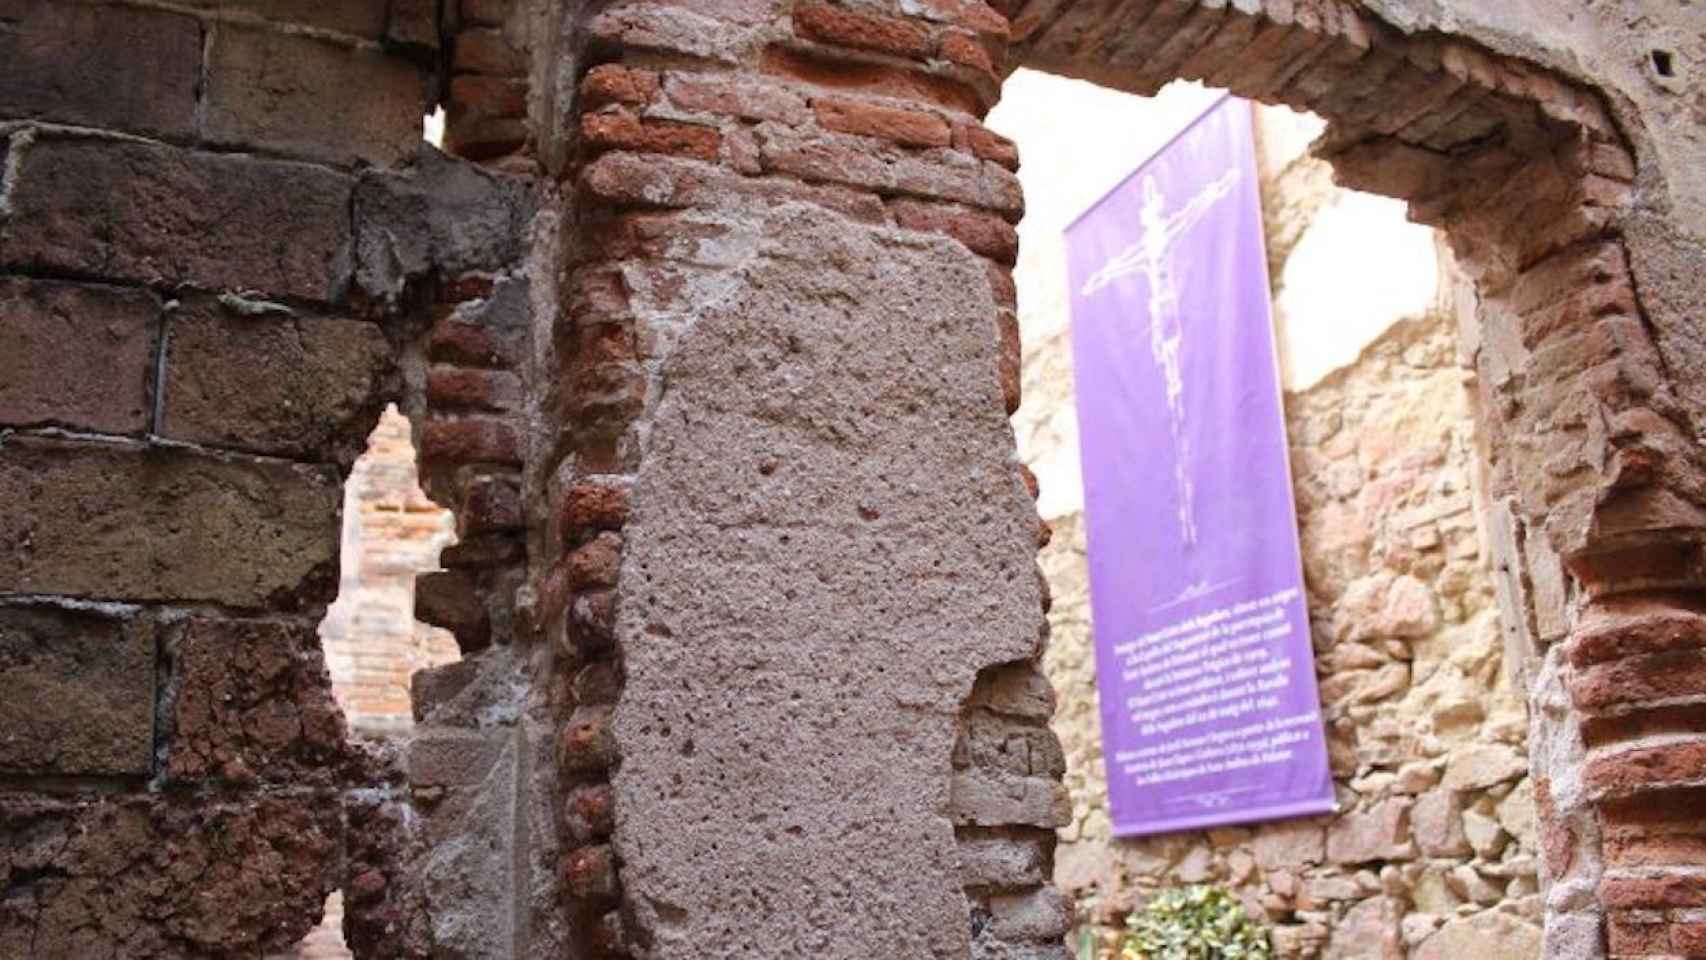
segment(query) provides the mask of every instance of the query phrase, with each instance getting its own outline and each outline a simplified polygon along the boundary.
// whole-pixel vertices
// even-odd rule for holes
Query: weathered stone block
[[[194,18],[160,11],[73,3],[44,3],[37,0],[0,0],[0,63],[6,63],[6,82],[0,85],[0,117],[36,119],[125,130],[173,138],[193,136],[201,56],[201,27]]]
[[[1481,789],[1525,775],[1528,771],[1527,759],[1514,748],[1499,744],[1476,744],[1464,748],[1453,754],[1448,763],[1442,784],[1445,789],[1458,791]]]
[[[1409,839],[1409,819],[1412,803],[1408,798],[1390,798],[1365,809],[1345,813],[1332,823],[1327,836],[1327,859],[1333,863],[1350,864],[1389,859],[1407,859],[1414,856],[1415,850]]]
[[[228,24],[216,30],[209,48],[208,87],[205,108],[205,136],[210,142],[239,147],[252,146],[346,165],[359,161],[382,167],[401,165],[414,157],[422,137],[422,117],[426,100],[424,82],[417,69],[407,61],[373,51],[314,38]]]
[[[0,706],[0,772],[17,775],[98,776],[148,776],[152,767],[156,653],[153,624],[131,613],[39,606],[0,607],[0,687],[6,691]]]
[[[198,617],[185,621],[177,642],[177,698],[172,710],[173,728],[168,739],[167,774],[175,781],[329,783],[339,779],[348,760],[345,719],[333,698],[318,635],[310,624],[275,621],[222,620]]]
[[[159,145],[56,136],[41,136],[12,159],[19,168],[8,235],[0,248],[0,260],[15,266],[158,283],[249,290],[314,299],[327,299],[342,282],[341,252],[348,240],[350,179],[318,167],[238,156],[204,154]]]
[[[157,298],[145,291],[86,284],[70,284],[16,277],[0,279],[0,336],[8,345],[7,375],[0,377],[0,423],[17,426],[51,424],[109,433],[136,433],[148,428],[152,417],[150,394],[159,310]]]
[[[366,436],[380,407],[398,388],[391,350],[381,329],[376,324],[261,309],[229,296],[224,303],[207,298],[192,299],[169,320],[160,433],[168,438],[284,456],[352,462],[365,448]]]
[[[1442,789],[1432,791],[1418,798],[1412,811],[1411,824],[1415,840],[1422,854],[1432,857],[1464,857],[1470,854],[1471,849],[1463,828],[1461,802],[1457,793]]]
[[[329,599],[337,574],[339,487],[330,470],[281,463],[209,456],[190,451],[117,444],[12,438],[0,446],[0,499],[10,507],[0,513],[0,541],[20,546],[0,556],[0,590],[133,600],[209,601],[243,607],[290,606]]]
[[[309,797],[260,797],[237,803],[137,798],[66,801],[29,800],[14,796],[0,802],[0,877],[31,878],[24,894],[0,900],[0,944],[29,943],[25,956],[55,958],[119,956],[149,960],[195,956],[271,956],[297,943],[319,921],[325,899],[338,881],[340,822],[338,805]]]
[[[1326,831],[1322,821],[1297,819],[1266,824],[1258,828],[1252,844],[1252,851],[1257,863],[1264,871],[1297,870],[1309,865],[1320,863],[1325,855],[1326,843]]]
[[[1049,881],[1050,848],[1053,842],[1053,836],[1043,830],[966,828],[960,831],[958,848],[963,882],[968,887],[1007,889],[1032,887]]]
[[[379,39],[385,31],[389,0],[340,0],[332,4],[322,0],[187,0],[189,6],[252,13],[276,22],[302,25],[346,34],[367,39]]]
[[[407,282],[436,270],[445,275],[501,267],[521,259],[534,206],[525,181],[495,175],[449,157],[423,143],[414,168],[407,174],[371,173],[362,178],[356,190],[356,280],[361,289],[379,298],[399,296]],[[526,284],[509,283],[520,292],[520,301],[508,300],[504,305],[519,308],[522,324],[526,316]]]
[[[1052,887],[1044,887],[1023,893],[994,895],[989,900],[993,934],[1003,939],[1017,941],[1045,942],[1062,938],[1072,926],[1072,911],[1065,897]]]

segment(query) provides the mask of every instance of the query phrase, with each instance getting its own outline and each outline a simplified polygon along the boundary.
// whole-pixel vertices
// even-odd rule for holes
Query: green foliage
[[[1127,919],[1127,930],[1120,935],[1118,960],[1272,960],[1273,954],[1267,930],[1245,913],[1240,902],[1219,886],[1194,886],[1164,891]]]

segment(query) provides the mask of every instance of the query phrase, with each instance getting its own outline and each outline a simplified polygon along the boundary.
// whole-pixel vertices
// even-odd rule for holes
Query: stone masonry
[[[1703,529],[1703,130],[1691,70],[1706,59],[1700,11],[1639,1],[1529,0],[1496,8],[1463,0],[349,0],[0,0],[0,319],[12,345],[0,365],[0,674],[0,956],[253,957],[294,945],[342,888],[347,942],[357,957],[937,956],[1060,960],[1071,911],[1051,883],[1053,831],[1071,816],[1040,658],[1048,627],[1034,552],[1045,539],[1006,419],[1021,399],[1012,266],[1023,205],[1014,146],[982,124],[1009,70],[1024,63],[1142,93],[1182,75],[1318,113],[1330,124],[1317,147],[1343,184],[1397,198],[1447,235],[1481,296],[1465,345],[1476,366],[1489,537],[1506,652],[1536,719],[1529,733],[1546,950],[1552,957],[1706,957],[1701,884]],[[410,417],[427,495],[456,513],[458,542],[418,587],[418,614],[454,633],[464,660],[415,677],[415,735],[390,750],[350,742],[314,634],[338,579],[340,487],[386,403]],[[445,152],[420,143],[421,116],[445,108]]]
[[[1481,957],[1535,958],[1540,952],[1535,805],[1527,777],[1526,704],[1505,669],[1486,541],[1477,524],[1472,376],[1455,332],[1473,295],[1429,230],[1404,224],[1401,210],[1331,186],[1325,163],[1296,153],[1319,125],[1279,107],[1257,111],[1258,151],[1304,558],[1333,767],[1343,810],[1337,817],[1116,842],[1108,819],[1088,604],[1082,494],[1071,489],[1046,498],[1053,539],[1041,559],[1055,598],[1046,668],[1060,701],[1054,722],[1066,752],[1074,821],[1062,830],[1055,880],[1078,901],[1080,930],[1110,929],[1154,890],[1185,883],[1224,882],[1274,925],[1280,955],[1290,957],[1442,956],[1471,936]],[[1015,421],[1026,462],[1065,487],[1079,486],[1065,463],[1078,457],[1064,301],[1049,297],[1059,260],[1020,265],[1026,404]],[[1084,94],[1028,78],[1002,106],[1001,124],[1030,156],[1023,175],[1034,204],[1077,189],[1085,166],[1073,151],[1056,152],[1022,110]],[[1147,115],[1183,125],[1203,100],[1175,89]],[[1146,115],[1108,100],[1079,106],[1074,121],[1104,127],[1107,114]],[[1059,255],[1058,242],[1026,225],[1026,241]],[[1358,272],[1375,271],[1385,293],[1356,286]],[[1106,172],[1109,184],[1141,156],[1129,156]],[[1311,261],[1329,253],[1339,257],[1325,271]]]

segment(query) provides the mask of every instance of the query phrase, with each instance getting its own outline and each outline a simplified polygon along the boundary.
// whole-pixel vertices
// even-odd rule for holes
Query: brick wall
[[[417,416],[430,407],[434,478],[463,514],[463,544],[486,551],[479,589],[503,593],[488,554],[518,558],[518,510],[499,482],[517,461],[485,421],[519,407],[519,383],[479,372],[499,366],[478,341],[526,321],[526,296],[502,318],[488,287],[523,255],[528,190],[422,149],[421,114],[437,99],[440,25],[433,3],[14,3],[0,4],[0,157],[0,325],[13,345],[0,378],[0,525],[9,548],[0,564],[0,664],[8,690],[0,765],[0,955],[45,957],[260,955],[288,949],[314,926],[331,891],[348,890],[351,940],[365,956],[423,955],[434,937],[405,866],[420,842],[398,759],[389,750],[350,741],[315,630],[338,584],[340,487],[385,404],[395,402]],[[507,628],[510,601],[499,595],[466,632],[470,647]]]
[[[1002,418],[1020,399],[1011,276],[1019,197],[1013,147],[982,126],[1007,63],[1025,60],[1132,90],[1203,75],[1252,97],[1310,107],[1333,122],[1323,149],[1344,182],[1409,200],[1415,217],[1445,226],[1484,293],[1479,354],[1507,620],[1534,697],[1543,876],[1553,884],[1549,950],[1594,955],[1610,904],[1614,950],[1632,956],[1698,952],[1689,876],[1696,722],[1687,711],[1699,572],[1699,448],[1672,362],[1694,356],[1684,317],[1696,283],[1669,253],[1651,167],[1587,86],[1442,33],[1403,34],[1353,5],[778,0],[416,3],[0,2],[0,302],[17,350],[0,385],[0,487],[19,508],[0,513],[7,681],[40,694],[7,700],[4,827],[0,954],[157,956],[264,952],[298,939],[340,885],[352,948],[372,957],[499,949],[508,955],[809,951],[843,956],[1059,956],[1065,909],[1046,885],[1047,831],[1065,810],[1034,672],[1042,629],[1031,517]],[[312,630],[336,583],[339,482],[386,401],[416,422],[426,492],[458,514],[460,541],[417,603],[476,657],[418,678],[409,788],[343,738]],[[421,111],[446,103],[450,158],[418,147]]]

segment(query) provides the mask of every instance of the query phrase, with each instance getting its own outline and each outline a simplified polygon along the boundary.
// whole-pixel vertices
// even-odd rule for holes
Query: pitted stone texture
[[[155,645],[152,624],[131,611],[113,612],[38,606],[0,607],[0,687],[6,691],[0,702],[0,774],[145,776],[152,771]]]
[[[702,295],[696,321],[664,368],[666,388],[634,495],[622,571],[619,634],[629,678],[616,714],[618,843],[626,895],[646,957],[966,958],[971,926],[948,809],[949,764],[959,707],[980,668],[1034,655],[1042,622],[1030,551],[1036,522],[1019,484],[997,386],[993,303],[983,267],[956,246],[860,228],[806,208],[789,207],[731,225],[751,253]]]
[[[0,543],[22,546],[0,553],[0,590],[24,593],[64,594],[120,600],[202,600],[247,608],[270,604],[278,608],[324,600],[334,586],[337,552],[338,485],[331,470],[279,462],[208,456],[180,449],[11,437],[0,444],[0,497],[12,508],[0,513]]]
[[[70,801],[36,800],[15,796],[0,798],[0,890],[0,956],[52,959],[122,957],[128,960],[269,956],[300,940],[313,927],[337,878],[340,817],[337,803],[309,797],[273,798],[227,803],[137,797]]]

